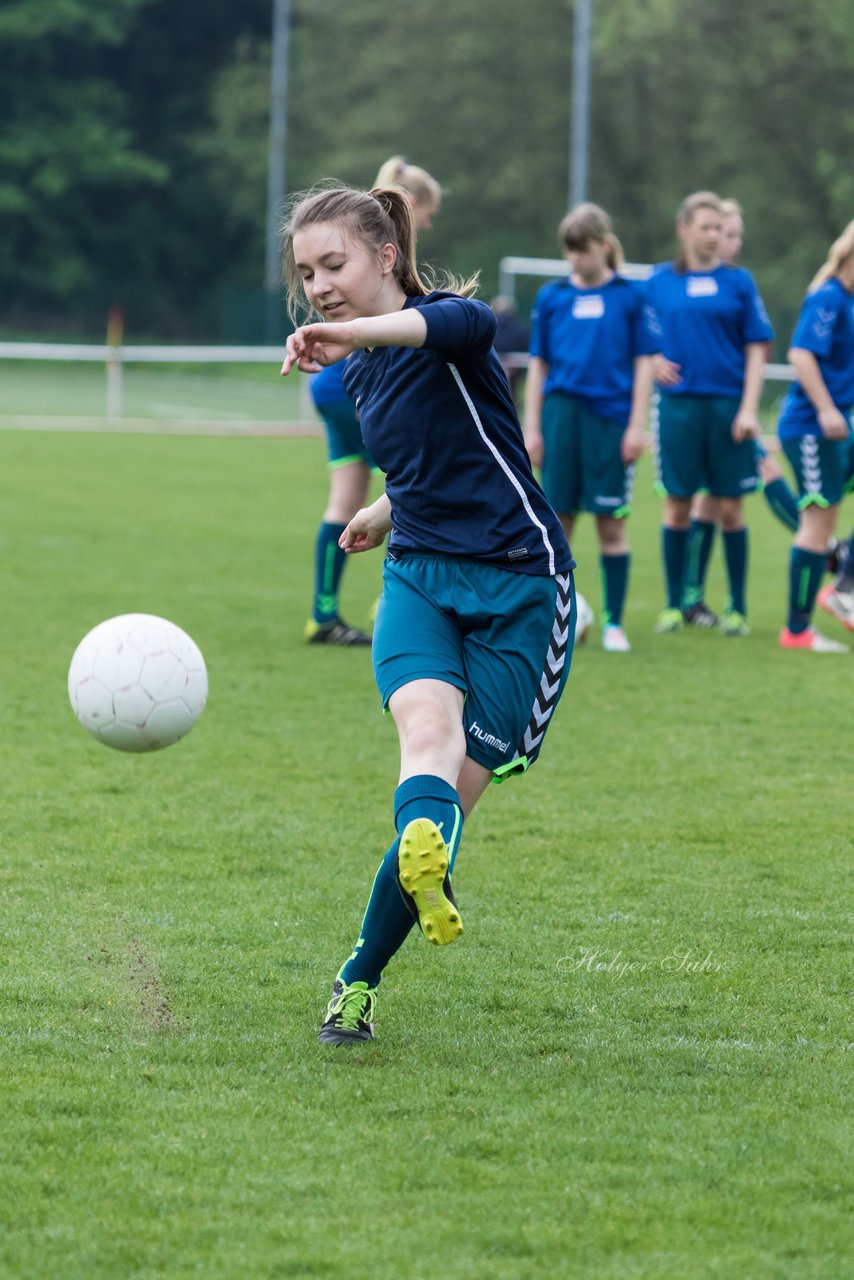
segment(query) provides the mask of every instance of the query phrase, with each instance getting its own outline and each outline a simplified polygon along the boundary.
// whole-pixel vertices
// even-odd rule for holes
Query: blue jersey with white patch
[[[424,552],[464,557],[527,574],[552,575],[575,567],[559,521],[534,479],[507,380],[492,346],[496,321],[487,304],[435,291],[424,297],[408,298],[404,306],[420,308],[428,331],[423,348],[383,347],[355,352],[345,363],[344,384],[357,406],[363,437],[370,454],[385,474],[393,527],[389,544],[390,555]]]
[[[847,416],[854,406],[854,297],[838,278],[833,276],[805,297],[790,346],[809,351],[815,356],[823,379],[835,406]],[[784,401],[777,432],[781,439],[822,434],[814,406],[798,381],[794,381]]]
[[[675,386],[660,386],[661,395],[692,395],[738,398],[742,395],[745,369],[745,347],[750,344],[770,342],[774,335],[762,300],[751,274],[741,267],[722,265],[710,271],[679,270],[673,263],[658,266],[644,287],[647,301],[646,318],[653,349],[681,366],[681,381]]]
[[[543,360],[549,367],[543,393],[561,392],[579,398],[598,417],[626,424],[630,415],[635,361],[637,357],[651,354],[657,349],[645,324],[642,292],[636,283],[616,274],[605,284],[595,288],[579,288],[569,278],[547,284],[538,292],[532,316],[530,354]]]

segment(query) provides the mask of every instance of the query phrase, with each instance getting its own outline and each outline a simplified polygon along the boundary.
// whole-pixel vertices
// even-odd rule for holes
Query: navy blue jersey
[[[393,527],[388,548],[391,555],[424,551],[469,558],[518,572],[549,576],[575,566],[560,523],[534,479],[507,380],[492,346],[496,320],[487,304],[436,291],[425,297],[408,298],[405,307],[419,307],[428,327],[423,348],[382,347],[356,352],[345,362],[344,385],[357,404],[363,438],[373,459],[385,474]]]
[[[805,297],[790,346],[810,351],[816,358],[825,384],[835,406],[844,414],[849,414],[854,404],[854,298],[837,277],[831,277]],[[778,428],[780,439],[822,434],[814,406],[797,380],[791,387],[785,399]]]
[[[605,285],[594,288],[579,288],[568,279],[551,282],[538,292],[532,317],[530,354],[543,360],[549,367],[543,393],[561,392],[575,396],[596,416],[625,425],[630,417],[635,359],[658,350],[644,321],[643,294],[637,284],[617,274]]]
[[[764,305],[751,274],[741,267],[721,265],[711,271],[692,271],[665,264],[658,267],[645,285],[647,322],[654,349],[681,366],[681,380],[677,386],[661,386],[662,395],[701,395],[737,398],[742,395],[745,369],[745,347],[750,344],[770,342],[774,336]]]
[[[345,362],[341,361],[322,369],[319,373],[312,375],[309,386],[314,404],[319,408],[324,405],[339,403],[348,399],[343,380]]]

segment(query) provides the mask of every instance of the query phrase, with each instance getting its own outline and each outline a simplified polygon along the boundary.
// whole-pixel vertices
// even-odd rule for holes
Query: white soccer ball
[[[575,644],[580,645],[585,642],[594,624],[594,611],[584,596],[576,591],[576,619]]]
[[[184,631],[166,619],[146,614],[126,614],[103,621],[86,635],[75,650],[68,673],[68,688],[71,705],[79,721],[95,738],[109,746],[128,752],[148,752],[170,745],[186,735],[200,717],[207,698],[208,680],[204,658],[195,643]]]

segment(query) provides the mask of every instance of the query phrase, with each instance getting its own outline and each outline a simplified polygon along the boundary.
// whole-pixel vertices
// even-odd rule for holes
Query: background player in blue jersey
[[[779,436],[799,487],[800,524],[790,555],[789,606],[787,624],[780,633],[780,645],[788,649],[806,649],[815,652],[845,652],[849,647],[824,636],[811,625],[813,609],[826,563],[826,546],[835,531],[840,501],[854,483],[854,440],[850,418],[854,404],[854,220],[831,247],[825,263],[814,278],[804,300],[788,354],[797,377],[785,399],[778,426]],[[854,597],[832,583],[822,594],[822,606],[854,631]]]
[[[347,557],[338,543],[347,523],[366,501],[370,482],[371,460],[363,442],[353,402],[344,389],[342,364],[333,364],[311,379],[310,389],[315,406],[324,423],[330,472],[330,490],[315,544],[315,576],[312,615],[305,628],[308,642],[338,645],[370,645],[370,637],[364,632],[347,624],[340,616],[339,595]],[[385,162],[378,173],[375,186],[399,186],[409,195],[417,231],[429,230],[441,204],[441,187],[429,173],[397,156]]]
[[[570,266],[570,277],[546,285],[538,294],[532,318],[531,355],[526,388],[525,441],[533,464],[542,467],[542,486],[570,538],[576,514],[586,510],[596,517],[603,587],[603,647],[609,651],[627,651],[631,648],[622,624],[631,554],[626,529],[636,462],[642,452],[652,379],[649,337],[643,319],[643,299],[639,286],[617,274],[624,257],[607,213],[594,203],[583,203],[561,221],[557,237]]]
[[[705,587],[715,530],[720,521],[719,501],[704,491],[696,496],[693,504],[682,608],[684,620],[689,625],[705,628],[717,627],[719,619],[705,602]],[[754,442],[763,495],[771,511],[791,533],[798,529],[798,511],[796,498],[786,483],[781,467],[775,458],[767,454],[758,437]],[[721,200],[722,219],[719,253],[723,265],[735,265],[742,248],[744,231],[743,213],[739,202],[733,199]],[[664,370],[657,365],[656,373],[660,375]]]
[[[292,300],[300,290],[325,323],[304,325],[288,338],[282,374],[296,366],[309,372],[346,357],[345,386],[357,403],[366,447],[386,475],[386,493],[350,521],[340,541],[350,553],[376,548],[391,530],[373,646],[374,667],[383,705],[394,717],[400,740],[400,779],[394,797],[395,839],[378,869],[356,947],[336,978],[319,1039],[332,1045],[371,1038],[375,993],[382,972],[417,920],[426,937],[436,944],[452,942],[463,929],[449,880],[465,818],[491,781],[524,771],[535,759],[568,673],[575,621],[572,557],[560,524],[533,477],[506,377],[492,347],[496,321],[488,305],[448,291],[431,291],[418,276],[411,211],[405,196],[395,189],[364,192],[343,189],[315,192],[297,200],[285,224],[285,266]]]
[[[660,395],[657,449],[665,501],[662,542],[667,602],[655,628],[660,632],[680,631],[685,623],[681,612],[692,497],[705,486],[719,500],[730,599],[718,626],[726,635],[739,636],[749,632],[746,616],[747,533],[744,523],[741,499],[759,486],[752,440],[759,434],[758,410],[767,346],[774,334],[751,274],[739,267],[724,266],[720,258],[721,202],[713,192],[698,192],[684,199],[676,217],[681,253],[675,262],[658,268],[646,285],[650,331],[672,371],[659,379]]]

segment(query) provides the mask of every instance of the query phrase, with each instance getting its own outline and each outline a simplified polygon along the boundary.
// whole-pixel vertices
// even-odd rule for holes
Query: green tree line
[[[0,320],[4,332],[81,333],[100,338],[108,305],[124,306],[130,335],[191,339],[260,338],[264,258],[271,0],[60,0],[9,0],[0,11]],[[594,4],[590,196],[610,210],[629,259],[652,262],[672,256],[674,208],[688,191],[710,187],[743,203],[748,227],[744,260],[756,273],[777,327],[781,355],[802,293],[831,241],[854,214],[854,117],[849,75],[854,57],[854,6],[829,0],[598,0]],[[503,254],[556,255],[555,228],[566,208],[573,25],[572,0],[459,0],[390,5],[383,0],[318,5],[292,0],[287,168],[290,191],[327,176],[367,184],[388,155],[400,153],[431,170],[446,190],[442,214],[422,246],[424,258],[463,273],[480,268],[485,295],[494,291]]]

